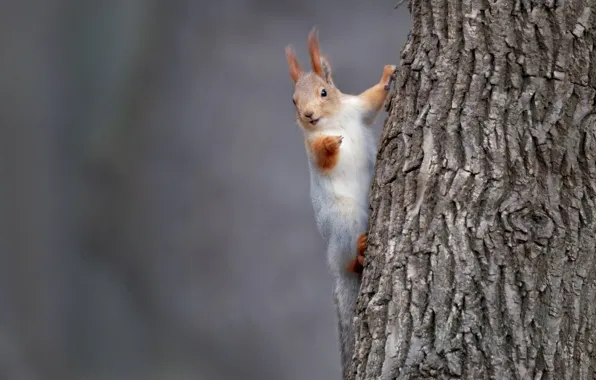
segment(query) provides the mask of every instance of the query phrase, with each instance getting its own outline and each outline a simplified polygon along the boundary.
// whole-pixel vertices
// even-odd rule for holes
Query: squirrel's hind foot
[[[367,247],[367,234],[363,232],[360,236],[357,243],[357,256],[348,263],[347,268],[348,271],[356,273],[361,274],[363,270],[364,260],[364,252]]]

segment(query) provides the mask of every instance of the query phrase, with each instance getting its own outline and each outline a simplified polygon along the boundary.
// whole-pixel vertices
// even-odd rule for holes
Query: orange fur
[[[364,262],[364,253],[367,247],[367,234],[365,233],[360,235],[357,244],[357,256],[349,262],[346,269],[351,272],[361,274],[363,270]]]
[[[289,66],[290,76],[293,82],[296,83],[298,79],[299,79],[303,72],[301,67],[296,57],[296,53],[292,46],[287,46],[285,50],[287,60]]]
[[[359,237],[357,245],[358,256],[364,256],[364,251],[366,250],[367,246],[367,235],[368,234],[364,233]]]
[[[376,114],[380,109],[385,101],[390,83],[394,78],[395,66],[391,65],[386,65],[384,68],[383,74],[380,82],[358,95],[366,104],[369,109]],[[374,117],[366,121],[369,126],[374,121]]]
[[[367,106],[371,111],[378,112],[382,106],[385,100],[387,92],[384,88],[384,85],[379,83],[368,89],[358,96],[365,101]],[[372,120],[366,122],[371,125]]]
[[[316,163],[320,170],[324,172],[327,172],[333,168],[337,163],[339,159],[339,149],[343,137],[339,136],[321,136],[310,142],[310,147],[315,157]]]
[[[320,45],[318,39],[318,33],[316,29],[317,28],[313,28],[309,34],[308,39],[308,48],[311,59],[312,71],[321,77],[325,79],[325,75],[321,61]]]
[[[346,269],[347,271],[360,274],[362,271],[362,269],[356,259],[352,259],[348,264],[346,267]]]

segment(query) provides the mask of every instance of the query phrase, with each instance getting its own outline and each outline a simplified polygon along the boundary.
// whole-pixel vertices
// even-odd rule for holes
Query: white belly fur
[[[366,232],[369,210],[369,204],[368,197],[376,152],[375,136],[370,126],[364,125],[357,106],[330,121],[321,134],[344,137],[340,147],[339,160],[335,167],[326,173],[321,172],[309,159],[311,178],[311,196],[318,228],[328,247],[328,262],[333,272],[343,269],[348,261],[356,256],[356,242],[359,235]]]

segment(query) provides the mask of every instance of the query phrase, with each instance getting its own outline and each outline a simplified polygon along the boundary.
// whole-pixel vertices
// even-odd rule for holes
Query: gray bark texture
[[[369,243],[356,320],[356,348],[351,379],[516,379],[591,380],[596,378],[596,255],[595,251],[596,211],[596,49],[596,4],[591,0],[554,1],[412,0],[409,4],[414,26],[404,47],[396,87],[389,101],[389,117],[384,126],[372,187]]]

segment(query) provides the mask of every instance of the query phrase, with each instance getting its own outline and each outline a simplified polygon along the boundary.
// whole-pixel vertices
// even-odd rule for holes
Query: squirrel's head
[[[335,86],[332,79],[332,73],[331,68],[326,58],[322,56],[321,52],[316,28],[313,28],[308,37],[308,47],[311,60],[312,71],[308,72],[303,71],[296,57],[294,49],[290,46],[286,46],[286,56],[289,66],[290,76],[295,86],[293,96],[293,101],[296,108],[297,118],[303,128],[310,130],[316,129],[318,124],[324,123],[325,119],[330,117],[339,112],[341,93]]]

